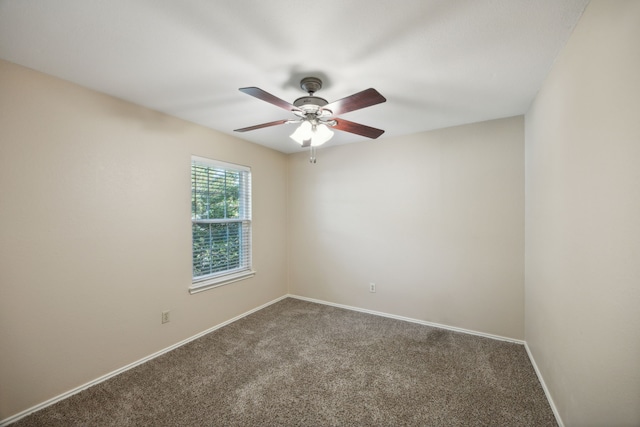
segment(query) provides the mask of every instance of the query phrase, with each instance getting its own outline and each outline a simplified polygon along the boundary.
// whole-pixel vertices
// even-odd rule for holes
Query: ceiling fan
[[[300,83],[300,87],[309,95],[298,98],[291,104],[257,87],[248,87],[238,89],[242,92],[267,102],[291,112],[298,117],[294,119],[275,121],[234,130],[239,133],[284,124],[301,124],[290,137],[304,147],[316,147],[325,143],[333,136],[332,128],[374,139],[383,134],[384,130],[379,129],[342,119],[336,116],[384,102],[387,101],[379,92],[372,88],[357,93],[342,99],[329,103],[324,99],[313,95],[322,88],[322,81],[315,77],[304,77]]]

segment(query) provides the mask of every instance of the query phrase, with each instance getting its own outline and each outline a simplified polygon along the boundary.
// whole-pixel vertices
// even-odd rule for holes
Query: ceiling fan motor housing
[[[294,101],[293,105],[299,108],[306,113],[315,113],[319,111],[323,107],[329,103],[323,98],[312,96],[305,96],[299,98]]]
[[[308,92],[309,96],[300,97],[294,101],[293,105],[301,110],[306,114],[314,114],[319,115],[323,107],[329,102],[322,98],[314,96],[314,93],[322,88],[322,82],[319,78],[313,77],[305,77],[300,81],[300,86],[304,91]]]

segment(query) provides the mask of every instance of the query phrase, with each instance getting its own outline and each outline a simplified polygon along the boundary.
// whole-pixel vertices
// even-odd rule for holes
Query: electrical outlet
[[[162,315],[161,320],[163,324],[166,323],[168,323],[170,320],[170,311],[165,311],[161,313],[163,314]]]
[[[376,292],[376,284],[372,282],[370,283],[369,284],[369,292],[374,293]]]

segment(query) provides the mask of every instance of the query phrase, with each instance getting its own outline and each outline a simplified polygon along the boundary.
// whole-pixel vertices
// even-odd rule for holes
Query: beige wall
[[[503,119],[378,141],[364,142],[319,150],[317,165],[309,165],[306,152],[288,156],[103,95],[0,60],[0,420],[162,349],[287,293],[287,279],[292,294],[518,339],[525,339],[566,426],[640,425],[640,177],[640,48],[640,2],[593,0],[526,116]],[[189,161],[192,154],[253,167],[254,255],[257,277],[192,296],[187,291],[190,281]],[[171,323],[160,325],[160,312],[171,309]],[[377,293],[368,293],[368,282],[377,283]]]
[[[318,150],[318,164],[310,165],[306,151],[289,158],[289,281],[292,294],[518,339],[523,339],[524,166],[523,161],[524,139],[523,116],[428,132],[399,138],[351,144]],[[368,293],[368,282],[376,282],[377,293]]]
[[[526,340],[566,426],[640,426],[640,1],[592,1],[553,68],[526,117]]]
[[[286,155],[194,125],[151,111],[0,60],[0,420],[128,364],[265,303],[286,294]],[[191,275],[190,156],[194,154],[253,167],[254,256],[255,278],[194,295],[188,293]],[[162,326],[160,319],[162,310],[171,310],[171,322]]]

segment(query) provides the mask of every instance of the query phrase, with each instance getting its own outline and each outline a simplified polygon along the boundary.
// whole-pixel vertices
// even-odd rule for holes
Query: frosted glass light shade
[[[312,124],[308,121],[303,121],[296,129],[293,134],[290,135],[290,139],[291,138],[299,144],[302,145],[305,140],[311,139],[312,135]]]
[[[333,136],[334,132],[330,130],[328,126],[324,124],[320,124],[315,127],[315,134],[313,135],[311,145],[315,147],[315,146],[319,146],[330,140]]]
[[[289,136],[299,144],[303,146],[304,141],[311,140],[310,145],[314,147],[320,146],[331,139],[334,133],[325,124],[313,125],[309,121],[305,121]]]

